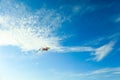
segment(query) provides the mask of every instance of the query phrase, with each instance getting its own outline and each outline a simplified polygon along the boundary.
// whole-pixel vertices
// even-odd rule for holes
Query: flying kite
[[[35,52],[38,53],[40,51],[47,51],[51,48],[49,47],[42,47],[44,48],[40,48]]]
[[[47,51],[51,48],[49,47],[43,47],[45,48],[41,48],[38,50]]]

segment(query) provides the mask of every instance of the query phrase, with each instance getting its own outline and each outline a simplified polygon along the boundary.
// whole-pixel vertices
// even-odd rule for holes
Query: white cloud
[[[0,15],[0,45],[2,46],[11,45],[20,47],[22,50],[27,51],[32,50],[36,50],[40,48],[40,47],[44,47],[49,46],[53,48],[55,48],[60,45],[59,42],[62,38],[56,36],[54,31],[60,26],[63,21],[60,15],[53,10],[47,10],[43,8],[38,11],[34,13],[30,12],[29,10],[25,8],[27,6],[19,4],[11,0],[10,1],[6,1],[2,0],[0,3],[1,4],[0,7],[1,12]],[[17,8],[14,6],[18,6]]]
[[[87,76],[91,76],[100,75],[98,76],[105,75],[119,75],[120,73],[120,67],[116,67],[114,68],[104,68],[100,69],[87,72],[81,73],[83,72],[79,73],[71,73],[69,72],[70,77],[71,76],[77,77],[81,77],[84,76],[82,77]]]
[[[115,72],[112,73],[115,74],[120,75],[120,71],[117,71]]]
[[[77,46],[73,47],[64,47],[64,46],[58,49],[60,50],[57,51],[64,52],[92,52],[96,49],[88,46],[84,47],[86,46],[79,46],[75,47]]]
[[[77,5],[75,6],[74,6],[72,11],[75,13],[78,13],[82,8],[82,7]]]
[[[107,80],[105,79],[109,80],[107,79],[111,80],[113,80],[109,78],[113,78],[114,80],[114,78],[119,79],[120,75],[119,72],[120,74],[120,67],[114,67],[112,68],[104,68],[90,71],[84,72],[77,72],[79,71],[75,72],[66,72],[56,71],[58,70],[51,71],[52,73],[53,74],[58,77],[60,78],[58,79],[62,79],[63,78],[64,79],[65,78],[70,80],[73,79],[71,80],[75,79],[80,80],[78,79],[85,80],[95,80],[93,79],[97,80],[100,80],[101,78]]]
[[[118,51],[120,51],[120,48],[118,48]]]
[[[120,22],[120,17],[119,17],[114,21],[116,22]]]
[[[113,45],[114,47],[115,43],[116,42],[113,41],[109,42],[109,43],[104,45],[100,47],[95,50],[95,55],[94,53],[95,57],[94,60],[99,61],[103,59],[104,57],[108,55],[108,53],[110,53],[113,49]]]
[[[108,75],[106,74],[110,75],[118,75],[120,73],[120,67],[116,67],[114,68],[105,68],[93,71],[87,74],[88,75]],[[117,74],[117,73],[118,73],[118,74]]]

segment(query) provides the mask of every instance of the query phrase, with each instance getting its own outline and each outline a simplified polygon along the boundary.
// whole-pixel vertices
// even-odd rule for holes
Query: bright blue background
[[[64,54],[60,54],[52,53],[41,55],[35,55],[30,52],[29,54],[25,54],[21,52],[19,48],[9,46],[5,47],[0,47],[0,55],[4,57],[3,59],[2,57],[0,63],[8,67],[8,69],[11,69],[11,73],[10,71],[9,73],[19,76],[20,79],[29,80],[57,80],[57,79],[53,78],[56,76],[50,71],[56,71],[64,73],[69,72],[78,73],[82,72],[83,73],[100,69],[105,68],[111,68],[120,67],[120,39],[119,37],[115,37],[112,39],[108,39],[108,37],[116,33],[120,34],[120,20],[119,22],[115,22],[115,18],[120,17],[120,1],[118,0],[20,0],[18,1],[22,2],[31,8],[31,11],[35,12],[34,11],[41,8],[41,7],[45,7],[47,9],[53,9],[60,13],[62,15],[68,17],[70,17],[70,20],[65,21],[62,25],[60,29],[58,31],[60,37],[64,34],[60,32],[64,32],[67,35],[72,35],[72,37],[69,37],[60,43],[66,46],[77,46],[81,45],[81,46],[90,44],[89,45],[97,47],[107,43],[112,40],[116,39],[118,40],[116,45],[115,46],[113,51],[109,54],[102,60],[98,62],[90,60],[86,60],[92,56],[87,52],[71,52]],[[71,8],[75,6],[80,6],[83,5],[83,9],[77,12],[72,11]],[[102,37],[104,38],[99,45],[96,45],[96,43],[89,43],[100,38]],[[58,79],[59,80],[93,80],[91,79],[79,79],[75,78],[67,79],[67,77],[62,78],[64,79]],[[96,9],[90,10],[86,10],[86,6],[92,6]],[[108,78],[102,80],[105,80],[118,80],[117,76],[110,79]],[[8,58],[5,56],[12,56],[15,58]],[[94,80],[101,80],[103,78],[99,78],[95,79]],[[63,6],[61,10],[60,7]],[[14,71],[12,73],[12,70],[16,70]],[[20,77],[21,74],[21,79]],[[120,80],[120,75],[119,78]]]

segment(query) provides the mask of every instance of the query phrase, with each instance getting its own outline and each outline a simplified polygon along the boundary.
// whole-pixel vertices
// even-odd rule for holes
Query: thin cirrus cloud
[[[39,10],[35,12],[31,12],[24,4],[19,4],[13,0],[8,1],[2,0],[0,3],[0,12],[1,10],[0,17],[0,46],[16,46],[20,48],[21,48],[22,51],[27,51],[38,50],[39,48],[48,46],[52,48],[51,49],[50,51],[54,52],[55,51],[63,53],[70,52],[94,52],[95,57],[94,60],[99,61],[103,59],[106,55],[112,51],[112,47],[113,47],[115,43],[113,42],[111,42],[102,46],[98,48],[96,48],[89,46],[75,46],[71,47],[67,46],[62,46],[60,43],[60,41],[63,39],[58,35],[55,34],[57,33],[56,31],[61,25],[64,21],[64,20],[61,15],[56,12],[53,10],[48,10],[44,8],[42,8]]]
[[[66,51],[71,52],[91,52],[91,55],[94,55],[94,59],[93,57],[92,60],[98,61],[98,62],[105,58],[114,48],[114,46],[116,42],[114,41],[112,41],[108,43],[97,48],[89,47],[67,47],[69,48],[65,47],[64,48],[63,50],[65,51],[68,52]],[[66,50],[64,50],[64,49],[65,49]]]
[[[90,80],[95,80],[93,79],[97,80],[96,79],[100,80],[101,78],[109,80],[108,79],[112,80],[109,78],[112,78],[119,79],[120,75],[120,67],[114,67],[112,68],[103,68],[95,70],[93,70],[86,72],[76,72],[78,73],[72,72],[63,72],[65,73],[55,70],[53,70],[52,73],[54,73],[55,76],[59,76],[59,78],[67,77],[65,78],[69,79],[73,79],[71,78],[76,79],[79,80],[77,79]]]
[[[115,42],[112,41],[110,42],[109,43],[104,45],[100,47],[95,50],[95,55],[94,53],[95,57],[94,60],[99,61],[103,59],[104,57],[108,55],[108,53],[110,53],[113,49],[114,44],[115,46]]]
[[[86,76],[99,75],[100,76],[105,75],[103,76],[108,75],[106,76],[110,75],[109,76],[115,75],[113,76],[118,75],[119,77],[120,67],[116,67],[114,68],[105,68],[96,70],[85,74]]]
[[[72,77],[84,78],[85,79],[92,80],[96,78],[96,79],[100,78],[107,79],[112,79],[110,78],[114,79],[112,78],[117,79],[119,79],[120,75],[120,67],[115,67],[113,68],[104,68],[96,70],[91,71],[86,73],[83,73],[71,74]]]
[[[115,19],[115,22],[120,22],[120,15],[119,17]]]

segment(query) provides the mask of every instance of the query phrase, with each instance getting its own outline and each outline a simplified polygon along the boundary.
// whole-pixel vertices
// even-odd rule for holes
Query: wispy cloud
[[[62,46],[57,49],[56,47],[56,51],[64,53],[68,52],[66,53],[71,52],[91,52],[95,51],[95,48],[94,48],[87,46],[76,46],[78,47],[74,46],[70,47],[64,46]]]
[[[59,48],[57,48],[54,50],[62,53],[75,52],[80,52],[78,53],[83,52],[88,52],[93,56],[94,56],[92,59],[93,60],[98,61],[98,62],[105,58],[113,49],[114,45],[115,45],[116,41],[110,41],[110,42],[99,47],[83,46],[76,46],[78,47],[74,46],[70,47],[64,46],[60,47],[59,45]],[[90,59],[90,60],[91,60],[91,59]]]
[[[119,17],[115,19],[115,22],[120,22],[120,15]]]
[[[105,68],[93,71],[87,75],[96,75],[103,74],[101,75],[107,74],[114,75],[115,73],[119,73],[120,71],[120,67],[115,67],[117,68]]]
[[[73,47],[63,46],[61,45],[56,47],[56,48],[49,50],[52,52],[65,53],[74,52],[81,53],[85,52],[89,52],[92,57],[93,58],[88,60],[93,60],[98,62],[102,60],[112,51],[113,51],[115,43],[117,42],[115,41],[111,41],[107,44],[105,44],[101,46],[96,48],[97,47],[85,46],[71,46]]]
[[[98,37],[100,38],[90,41],[88,41],[85,45],[97,46],[99,47],[95,47],[95,49],[93,53],[90,54],[96,56],[92,59],[96,61],[101,61],[103,59],[112,51],[114,51],[114,47],[119,40],[120,34],[119,32],[116,32],[116,33],[109,35],[105,35],[102,37]],[[107,43],[104,42],[109,42]],[[104,45],[101,45],[102,44]],[[119,50],[119,49],[118,48],[118,50]]]
[[[112,41],[110,42],[109,43],[104,45],[100,47],[95,50],[95,55],[94,53],[95,57],[94,60],[99,61],[103,59],[104,57],[108,55],[108,53],[110,53],[113,49],[114,44],[115,46],[115,42]]]
[[[113,68],[104,68],[96,70],[86,72],[82,72],[78,73],[79,72],[75,73],[69,72],[64,72],[64,73],[53,70],[55,71],[53,73],[57,76],[59,76],[59,78],[64,77],[64,76],[69,79],[69,78],[72,79],[70,78],[77,79],[75,78],[87,80],[91,80],[95,79],[100,80],[102,77],[104,79],[115,78],[119,79],[120,75],[120,67],[115,67]]]
[[[7,45],[11,45],[20,47],[21,49],[26,51],[39,49],[40,47],[49,46],[53,48],[58,47],[60,42],[59,41],[63,38],[56,36],[54,31],[60,26],[63,21],[60,15],[53,10],[47,10],[43,8],[34,13],[30,12],[26,7],[27,6],[19,4],[12,0],[8,1],[2,0],[0,3],[1,4],[0,7],[1,12],[0,15],[0,45],[2,46]]]
[[[88,2],[86,3],[80,3],[79,5],[75,4],[77,5],[68,5],[68,4],[60,6],[60,10],[66,10],[65,14],[68,16],[81,15],[88,13],[89,13],[93,12],[96,8],[96,6],[92,5],[91,6]]]

